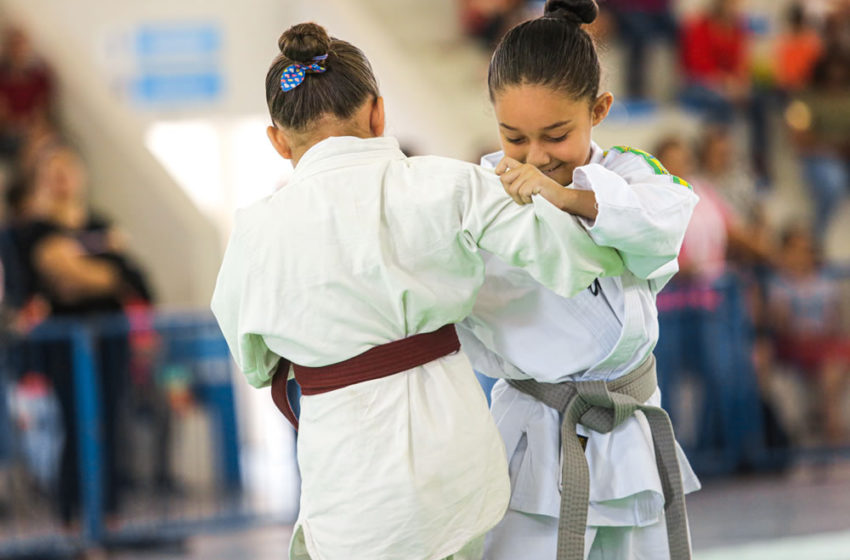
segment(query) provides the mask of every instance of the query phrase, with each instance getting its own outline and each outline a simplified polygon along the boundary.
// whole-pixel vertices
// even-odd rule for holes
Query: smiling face
[[[544,85],[523,84],[504,88],[495,94],[493,103],[498,122],[501,146],[506,155],[521,162],[533,165],[563,186],[571,183],[574,169],[587,163],[590,157],[591,129],[604,119],[610,108],[613,98],[610,93],[604,93],[592,101],[588,99],[576,99]]]

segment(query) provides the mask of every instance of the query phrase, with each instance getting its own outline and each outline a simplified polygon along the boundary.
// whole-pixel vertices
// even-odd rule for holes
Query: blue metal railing
[[[211,428],[208,434],[215,488],[210,490],[195,505],[185,491],[166,494],[142,515],[128,516],[119,507],[116,518],[107,516],[105,479],[108,466],[107,447],[115,442],[105,441],[104,422],[119,422],[118,418],[104,418],[104,400],[115,396],[103,393],[103,375],[126,375],[117,371],[102,371],[98,353],[104,337],[128,339],[136,328],[125,316],[109,316],[85,321],[57,320],[44,323],[25,336],[11,338],[1,344],[7,359],[0,366],[10,380],[19,377],[27,366],[24,348],[47,344],[62,344],[69,349],[67,367],[72,369],[72,397],[77,427],[74,433],[66,433],[65,445],[76,445],[79,470],[79,515],[77,524],[64,527],[50,516],[49,510],[58,503],[56,495],[48,492],[48,505],[40,515],[22,520],[19,512],[25,500],[14,500],[5,516],[0,515],[0,558],[43,557],[66,554],[105,544],[179,538],[202,531],[254,523],[289,521],[282,512],[260,510],[242,495],[242,471],[230,353],[210,313],[171,313],[150,315],[145,323],[157,339],[157,368],[178,367],[188,375],[191,393]],[[209,464],[197,465],[209,469]]]

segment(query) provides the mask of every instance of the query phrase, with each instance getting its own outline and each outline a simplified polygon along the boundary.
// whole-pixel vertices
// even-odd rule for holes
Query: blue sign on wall
[[[220,97],[223,89],[221,74],[209,72],[192,74],[187,73],[177,74],[142,74],[134,81],[132,95],[135,100],[142,103],[165,103],[208,102],[213,101]]]
[[[225,82],[222,64],[222,33],[218,24],[202,22],[171,22],[158,24],[145,24],[138,27],[133,34],[132,49],[137,71],[131,79],[130,96],[136,104],[161,108],[182,107],[194,104],[208,104],[220,100],[223,95]]]
[[[217,26],[209,24],[192,24],[144,25],[138,28],[135,38],[135,47],[136,55],[140,58],[181,56],[190,55],[200,57],[205,57],[211,55],[218,55],[222,44],[220,32]]]

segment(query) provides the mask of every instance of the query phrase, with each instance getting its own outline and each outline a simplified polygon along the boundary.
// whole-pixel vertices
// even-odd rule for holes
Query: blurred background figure
[[[826,21],[824,32],[824,47],[811,72],[811,80],[794,95],[785,113],[794,146],[800,158],[804,177],[814,204],[814,227],[818,240],[823,240],[831,224],[833,215],[847,197],[850,178],[850,74],[850,11],[845,9],[830,14]]]
[[[824,49],[823,41],[814,23],[804,9],[802,3],[794,2],[787,8],[785,24],[785,30],[777,37],[774,66],[775,82],[778,89],[786,95],[808,87],[811,81],[814,68]]]
[[[0,54],[0,156],[6,158],[14,158],[30,130],[49,120],[54,100],[54,88],[52,74],[45,62],[32,51],[29,39],[23,30],[14,26],[8,26],[3,30],[2,47]]]
[[[740,0],[711,0],[709,8],[683,23],[681,37],[681,61],[685,82],[681,96],[684,102],[703,112],[714,122],[730,124],[738,109],[748,103],[751,90],[750,34],[740,9]]]
[[[143,274],[124,253],[125,241],[121,232],[104,219],[90,213],[86,194],[88,178],[80,156],[65,144],[52,144],[42,148],[35,161],[29,183],[22,186],[16,216],[19,257],[30,285],[29,297],[43,300],[49,312],[47,318],[71,318],[82,321],[120,313],[131,301],[151,302],[151,295]],[[63,447],[57,503],[63,522],[71,523],[79,504],[79,457],[76,437],[79,429],[70,346],[61,342],[47,342],[29,349],[34,361],[27,369],[34,367],[43,372],[51,382],[61,405],[63,426],[67,436]],[[118,485],[121,477],[118,460],[121,441],[120,411],[127,403],[127,382],[130,353],[127,335],[118,327],[118,333],[105,335],[98,342],[98,362],[101,366],[100,393],[103,397],[104,487],[105,512],[115,514],[118,507]]]
[[[835,445],[847,443],[848,429],[843,420],[842,405],[850,378],[850,337],[842,330],[843,324],[839,282],[823,268],[815,240],[809,229],[803,226],[791,226],[783,233],[781,263],[770,284],[769,311],[772,322],[776,327],[776,359],[795,368],[812,387],[814,395],[809,417],[816,421],[814,433],[822,434],[828,443]]]
[[[695,164],[692,150],[682,138],[672,136],[661,140],[655,148],[655,155],[671,173],[689,179],[700,199],[684,239],[679,259],[680,272],[658,296],[660,338],[656,347],[662,392],[667,396],[675,422],[683,417],[682,402],[676,396],[683,388],[683,372],[694,373],[700,396],[698,410],[689,444],[697,457],[697,469],[742,470],[756,467],[756,458],[765,446],[761,402],[750,352],[753,342],[754,331],[740,274],[729,261],[730,249],[739,245],[756,253],[764,249],[751,243],[738,216],[712,183],[695,177]]]
[[[525,8],[526,0],[461,0],[461,17],[463,28],[468,35],[479,41],[484,48],[492,48],[507,30],[520,21]]]
[[[618,93],[627,97],[641,99],[647,97],[647,80],[651,79],[648,62],[650,54],[649,50],[655,43],[662,42],[675,46],[677,44],[679,23],[674,13],[672,0],[610,0],[600,6],[611,10],[616,24],[616,36],[626,53],[625,82],[626,91]]]
[[[749,130],[749,156],[760,183],[765,184],[770,180],[769,144],[767,113],[769,101],[754,83],[755,71],[752,49],[753,38],[741,0],[711,0],[707,9],[686,21],[683,25],[680,38],[680,52],[684,83],[680,98],[685,105],[701,113],[709,122],[728,125],[732,124],[737,116],[743,117]]]

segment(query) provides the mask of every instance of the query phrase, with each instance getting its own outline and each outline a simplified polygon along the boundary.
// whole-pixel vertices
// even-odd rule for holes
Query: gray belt
[[[542,383],[532,380],[507,380],[510,385],[561,412],[562,483],[557,560],[584,560],[584,544],[589,498],[589,469],[583,449],[576,432],[577,423],[603,434],[611,431],[639,410],[646,416],[651,430],[658,471],[663,489],[669,548],[671,560],[687,560],[691,558],[684,497],[672,426],[668,415],[663,409],[643,404],[653,395],[657,385],[654,356],[650,355],[639,367],[623,377],[610,381],[589,381],[553,383]]]

